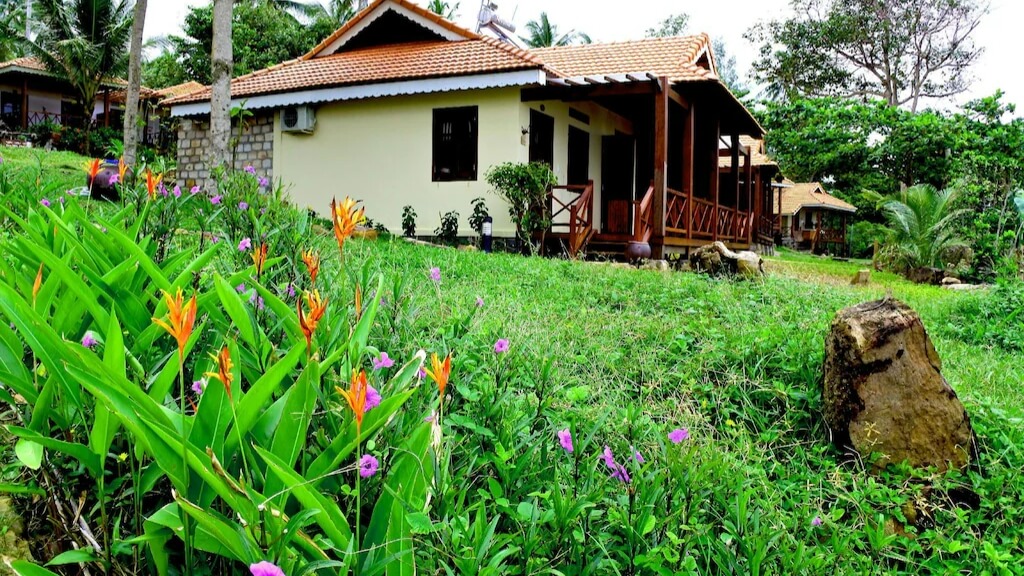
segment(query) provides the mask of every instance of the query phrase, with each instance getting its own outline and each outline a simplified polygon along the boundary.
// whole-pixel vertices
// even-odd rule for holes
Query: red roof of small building
[[[671,82],[714,80],[718,78],[711,63],[710,40],[706,34],[699,35],[655,38],[600,44],[585,44],[535,49],[530,51],[544,62],[545,66],[562,76],[601,76],[615,74],[650,73],[658,77],[668,77]],[[702,61],[704,54],[708,58]]]

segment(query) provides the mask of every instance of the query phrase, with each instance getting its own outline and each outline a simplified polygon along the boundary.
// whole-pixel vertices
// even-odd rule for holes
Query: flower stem
[[[183,354],[179,350],[179,381],[181,416],[181,432],[183,477],[182,496],[183,500],[188,501],[188,489],[190,481],[190,472],[189,474],[186,422],[186,391],[184,377]],[[184,530],[185,570],[185,576],[191,576],[192,572],[193,556],[190,519],[187,513],[182,510],[182,518]]]
[[[359,576],[361,572],[361,537],[361,521],[360,517],[361,513],[361,478],[359,461],[361,446],[361,426],[357,426],[357,445],[356,454],[357,458],[356,475],[356,492],[357,498],[355,531],[356,535],[355,546],[356,562],[354,571],[356,576]]]

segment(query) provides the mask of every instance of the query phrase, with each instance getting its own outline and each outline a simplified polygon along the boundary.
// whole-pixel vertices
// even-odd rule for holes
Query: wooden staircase
[[[587,247],[594,235],[593,218],[594,184],[591,179],[586,185],[568,185],[554,186],[548,194],[549,204],[551,208],[551,232],[557,237],[560,232],[566,236],[566,243],[565,247],[571,259],[576,259]],[[564,201],[555,192],[560,190],[566,191],[577,195]],[[568,222],[555,222],[562,214],[567,214]]]

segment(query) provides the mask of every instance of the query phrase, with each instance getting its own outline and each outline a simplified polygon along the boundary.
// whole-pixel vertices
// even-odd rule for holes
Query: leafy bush
[[[1024,281],[1001,282],[993,290],[977,295],[966,297],[955,306],[944,329],[946,333],[966,343],[1000,348],[1007,351],[1024,352]]]
[[[487,183],[492,187],[494,192],[508,204],[509,214],[517,229],[517,236],[524,246],[530,245],[533,233],[546,230],[550,225],[550,207],[547,201],[547,195],[551,187],[557,183],[557,178],[547,163],[535,162],[526,164],[522,163],[505,163],[490,168],[485,176]]]
[[[885,240],[888,229],[883,225],[866,221],[860,221],[850,226],[848,232],[848,240],[851,256],[857,258],[867,258],[873,256],[874,244],[877,241],[881,245]]]
[[[450,245],[454,245],[457,243],[459,226],[458,220],[460,214],[456,211],[450,211],[440,216],[440,222],[439,227],[434,230],[435,236],[443,243]]]
[[[490,216],[484,198],[475,198],[472,202],[472,213],[469,218],[469,223],[471,227],[478,235],[482,235],[482,229],[485,219]]]
[[[416,219],[417,215],[413,207],[408,205],[403,207],[402,218],[402,223],[403,235],[408,238],[416,237]]]

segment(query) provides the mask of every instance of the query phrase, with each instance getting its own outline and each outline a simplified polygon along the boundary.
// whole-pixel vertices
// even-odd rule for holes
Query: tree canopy
[[[527,45],[534,48],[560,46],[578,43],[588,44],[592,41],[587,34],[573,30],[560,35],[557,26],[551,23],[546,12],[541,12],[537,20],[531,20],[525,25],[528,35],[521,38]]]
[[[792,98],[799,96],[842,96],[862,98],[879,98],[891,106],[906,106],[915,111],[923,98],[940,98],[960,94],[970,86],[969,70],[982,52],[972,40],[976,27],[989,8],[982,0],[790,0],[796,17],[759,24],[747,32],[747,38],[761,45],[759,58],[754,65],[756,79],[769,87],[774,96]]]

